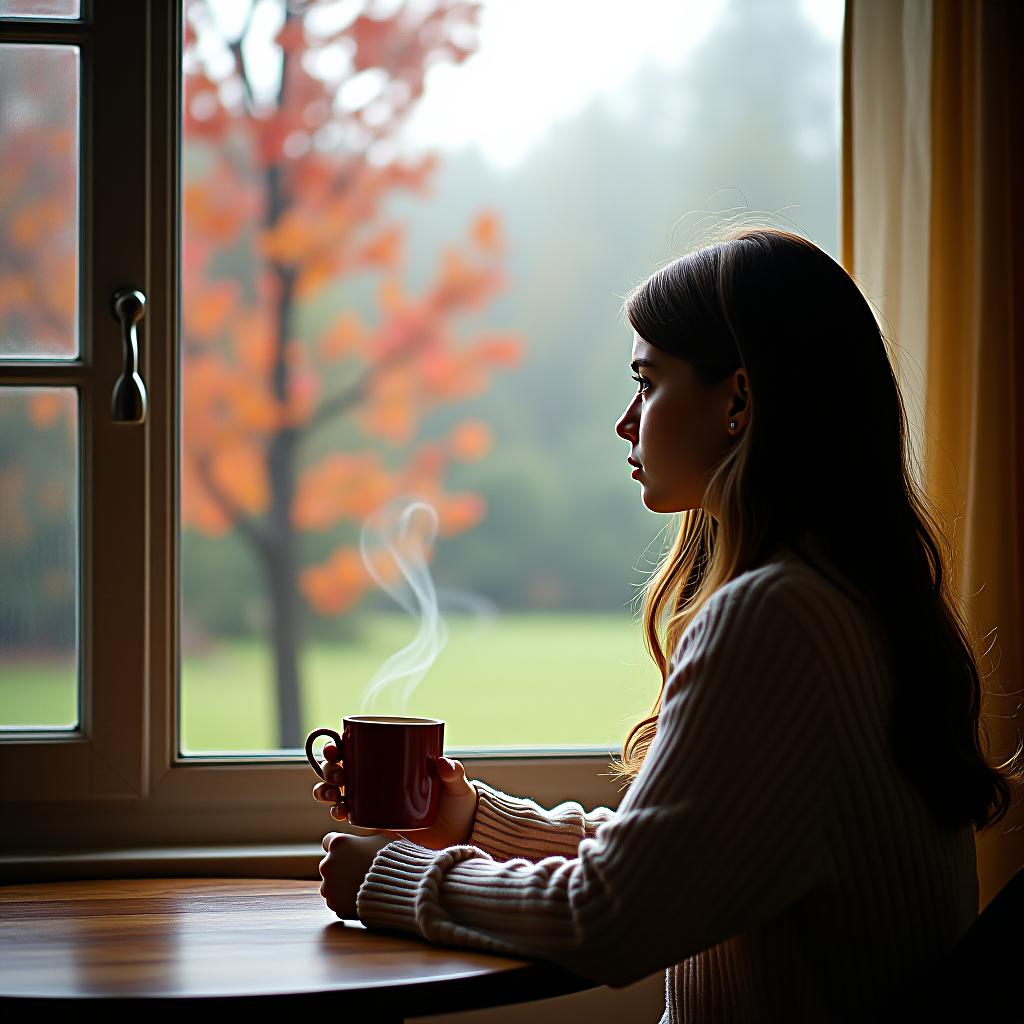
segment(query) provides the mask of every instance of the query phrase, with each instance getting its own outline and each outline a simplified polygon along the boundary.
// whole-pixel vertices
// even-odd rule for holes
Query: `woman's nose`
[[[636,442],[636,432],[632,412],[632,403],[616,423],[615,428],[616,434],[624,439]]]

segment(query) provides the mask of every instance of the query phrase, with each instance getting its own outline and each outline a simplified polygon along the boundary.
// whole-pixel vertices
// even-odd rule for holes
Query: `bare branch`
[[[327,422],[346,412],[368,395],[372,381],[381,374],[382,370],[409,360],[418,346],[418,334],[410,343],[392,352],[386,357],[375,364],[374,368],[366,373],[354,384],[343,392],[330,396],[322,401],[300,432],[301,440],[305,440],[309,435]]]
[[[249,31],[255,6],[255,0],[252,0],[242,29],[237,39],[227,44],[232,54],[237,72],[241,81],[246,111],[250,117],[254,115],[255,102],[251,82],[248,75],[242,52],[242,44]]]
[[[365,374],[362,379],[352,386],[344,391],[330,396],[319,405],[301,432],[301,436],[304,441],[307,436],[327,422],[343,414],[364,399],[368,392],[368,386],[373,374]]]
[[[230,497],[222,490],[213,477],[210,471],[208,454],[197,459],[197,473],[212,498],[242,535],[261,555],[266,556],[271,552],[273,541],[269,532],[247,517]]]

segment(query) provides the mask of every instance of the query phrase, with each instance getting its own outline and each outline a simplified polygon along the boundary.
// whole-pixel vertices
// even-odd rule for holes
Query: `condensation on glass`
[[[19,17],[76,19],[81,16],[80,11],[81,7],[80,0],[0,0],[0,17]]]
[[[79,445],[78,394],[75,388],[61,387],[0,387],[0,580],[0,729],[73,729],[79,723]]]
[[[79,50],[76,46],[0,43],[0,359],[75,359],[80,353],[78,322],[79,294]]]

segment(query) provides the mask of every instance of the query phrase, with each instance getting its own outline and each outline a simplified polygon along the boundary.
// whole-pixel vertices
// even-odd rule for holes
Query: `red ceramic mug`
[[[345,802],[349,823],[358,827],[402,832],[428,828],[435,823],[440,806],[441,784],[436,762],[442,756],[444,721],[430,718],[370,715],[344,717],[342,736],[330,728],[317,728],[306,737],[305,750],[308,761],[322,779],[323,770],[312,749],[314,740],[323,734],[333,740],[345,771]]]

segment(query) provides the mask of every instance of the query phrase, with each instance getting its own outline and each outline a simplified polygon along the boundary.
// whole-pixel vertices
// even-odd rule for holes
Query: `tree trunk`
[[[296,452],[298,436],[293,426],[283,424],[271,438],[268,455],[269,484],[271,496],[270,527],[270,549],[267,564],[276,670],[279,746],[284,749],[301,748],[304,737],[300,734],[301,718],[298,655],[300,643],[296,553],[297,539],[291,516],[296,484]],[[275,357],[271,378],[271,392],[281,408],[287,408],[289,400],[289,375],[285,355],[290,335],[292,306],[294,301],[295,269],[274,263],[273,269],[281,283],[277,311]],[[289,205],[281,164],[275,162],[266,169],[267,196],[266,225],[272,228]],[[283,109],[288,76],[288,52],[284,50],[277,107]],[[295,16],[286,4],[285,24]]]
[[[296,569],[293,532],[288,528],[276,534],[269,557],[265,563],[271,610],[271,637],[274,650],[278,720],[278,746],[283,749],[302,748],[303,737],[301,730],[301,714],[298,658],[300,642],[299,611],[296,588]]]
[[[300,617],[296,554],[297,539],[291,516],[296,486],[296,452],[298,435],[292,426],[282,426],[271,438],[268,455],[269,485],[271,494],[270,525],[270,548],[267,566],[276,672],[279,739],[279,747],[285,749],[302,748],[304,738],[301,732],[301,702],[298,659],[300,640]],[[288,398],[288,373],[284,357],[293,300],[294,274],[280,271],[281,289],[277,329],[277,354],[272,376],[272,392],[281,405],[286,407]]]

